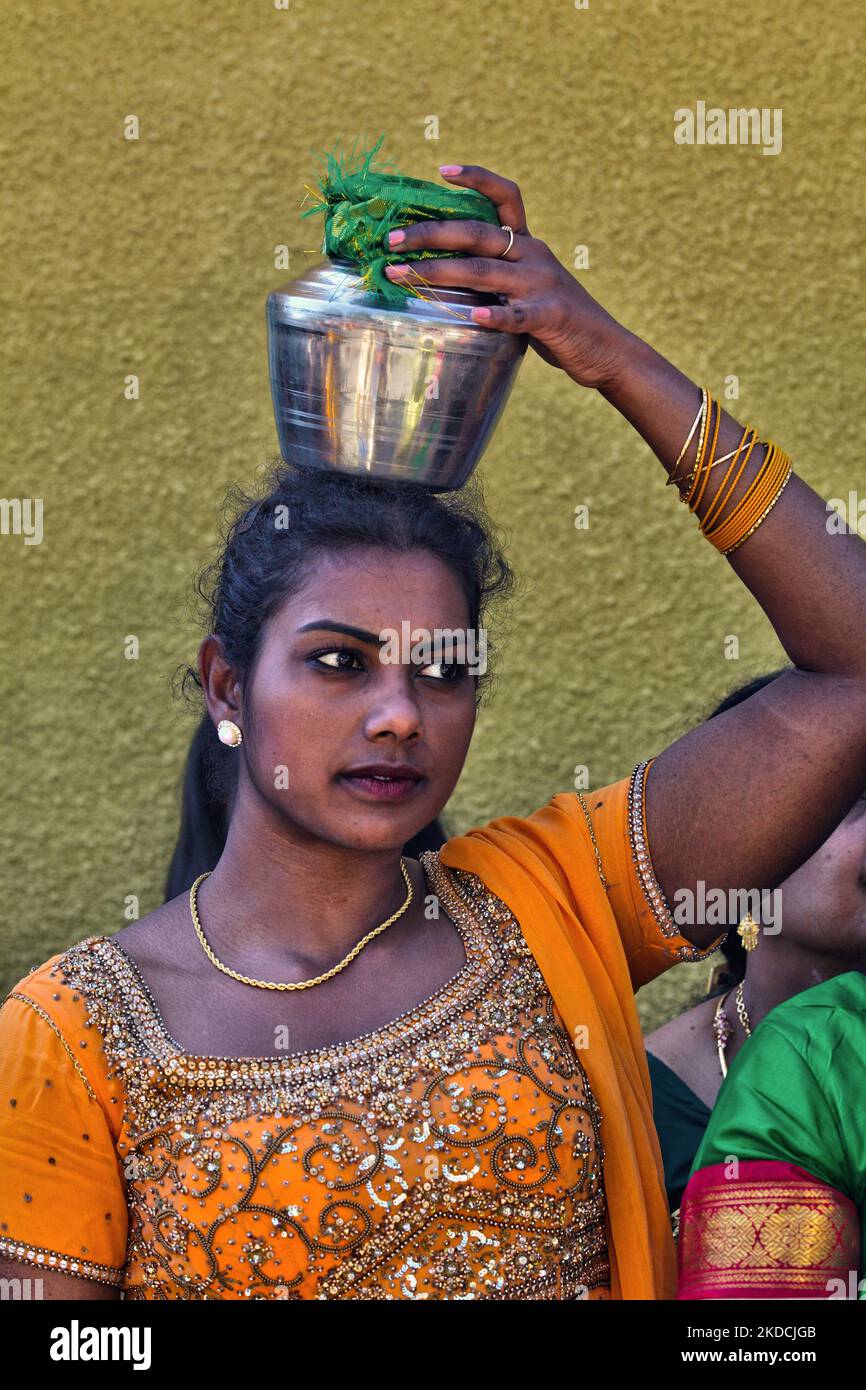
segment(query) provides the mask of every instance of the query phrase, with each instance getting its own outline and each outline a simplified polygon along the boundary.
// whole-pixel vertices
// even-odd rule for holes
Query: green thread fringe
[[[336,152],[326,154],[327,173],[319,179],[320,198],[302,216],[324,213],[323,253],[332,258],[346,259],[364,268],[362,278],[365,288],[395,305],[421,293],[417,285],[394,283],[384,274],[387,265],[463,254],[451,251],[387,249],[387,235],[395,228],[424,220],[477,219],[499,227],[497,207],[487,196],[470,189],[455,189],[393,172],[393,161],[381,162],[375,158],[385,138],[384,132],[373,147],[356,156],[354,144],[348,157]]]

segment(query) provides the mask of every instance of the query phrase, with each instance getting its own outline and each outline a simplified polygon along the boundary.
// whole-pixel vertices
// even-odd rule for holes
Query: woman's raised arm
[[[820,847],[866,786],[866,545],[855,532],[828,530],[826,502],[793,472],[770,511],[726,559],[766,613],[795,668],[731,710],[684,735],[657,756],[646,784],[647,831],[657,878],[669,902],[682,890],[771,890]],[[518,186],[477,166],[442,166],[448,180],[489,194],[513,235],[478,221],[425,222],[404,229],[392,249],[428,247],[465,253],[463,257],[423,261],[423,279],[430,285],[459,285],[501,294],[507,302],[473,314],[492,329],[529,334],[534,348],[580,384],[600,391],[643,436],[685,497],[704,431],[698,428],[683,451],[702,404],[702,391],[667,360],[610,316],[529,231]],[[699,521],[711,529],[744,498],[765,462],[767,443],[757,441],[746,455],[751,436],[716,404],[705,433],[714,435],[714,459],[733,454],[732,490],[725,464],[711,470],[699,504],[690,503]],[[683,934],[702,947],[718,936],[718,925],[683,924]],[[413,280],[419,272],[411,265],[388,273]],[[717,493],[725,499],[713,513]]]
[[[772,890],[818,849],[866,788],[866,545],[855,532],[828,532],[826,503],[794,472],[766,519],[726,560],[764,609],[794,667],[744,702],[685,734],[657,757],[647,782],[645,817],[656,875],[670,903],[681,888],[696,893],[699,879],[710,889]],[[618,374],[602,392],[640,432],[669,470],[691,426],[701,394],[689,380],[644,343],[627,348]],[[736,448],[744,430],[723,412],[716,451],[721,456]],[[719,928],[696,923],[682,926],[683,934],[702,946],[710,941]],[[757,471],[766,449],[757,447],[734,496],[740,497]],[[695,512],[702,519],[716,489],[707,488],[707,498]]]

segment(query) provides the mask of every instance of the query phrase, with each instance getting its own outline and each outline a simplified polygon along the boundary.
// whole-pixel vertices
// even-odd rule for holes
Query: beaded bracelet
[[[754,448],[760,441],[756,430],[747,424],[737,448],[719,459],[714,457],[723,411],[707,389],[701,387],[701,406],[667,481],[682,484],[680,499],[689,506],[690,513],[697,511],[703,498],[711,469],[730,460],[730,465],[700,524],[701,533],[723,554],[728,555],[738,548],[765,519],[783,491],[793,471],[790,458],[773,442],[767,443],[763,459],[754,478],[743,496],[726,516],[722,514],[747,466]],[[677,477],[677,470],[688,449],[699,423],[701,427],[694,466],[685,476]]]
[[[720,402],[715,402],[710,397],[711,405],[715,405],[716,411],[715,423],[712,434],[712,441],[709,448],[706,460],[706,466],[699,475],[701,482],[700,487],[697,491],[693,504],[690,502],[690,509],[697,510],[702,500],[709,478],[710,470],[715,453],[723,412]],[[708,436],[710,431],[708,426]]]
[[[730,515],[716,527],[706,533],[709,540],[723,553],[743,537],[746,530],[757,520],[779,488],[790,462],[775,445],[770,445],[760,468],[748,492]]]
[[[706,430],[702,432],[701,442],[698,446],[698,454],[695,458],[695,466],[689,474],[690,485],[687,494],[680,493],[680,500],[688,506],[689,512],[695,512],[692,503],[696,487],[701,482],[706,465],[712,460],[721,421],[721,407],[716,407],[716,432],[714,432],[712,445],[710,445],[710,432],[712,432],[713,408],[716,404],[708,391],[706,395]]]
[[[722,537],[731,522],[750,511],[756,502],[763,498],[768,483],[774,476],[774,466],[780,451],[775,444],[769,443],[763,460],[751,484],[743,496],[727,517],[719,519],[714,527],[709,526],[709,515],[705,516],[702,526],[703,532],[708,539]]]
[[[699,421],[704,417],[707,403],[707,390],[701,387],[702,400],[693,424],[680,453],[666,482],[666,487],[679,480],[675,478],[676,472],[685,455],[693,437]]]
[[[747,437],[751,427],[747,426],[729,469],[722,483],[701,523],[701,532],[708,537],[711,521],[716,520],[719,526],[723,523],[719,514],[727,501],[733,494],[737,484],[747,465],[752,451],[758,441],[757,431],[751,430],[752,437],[738,469],[726,491],[725,485],[736,464],[737,456]]]
[[[775,505],[785,488],[793,473],[793,468],[790,462],[787,471],[780,486],[763,512],[746,532],[724,550],[723,554],[728,555],[737,549],[755,531]]]
[[[751,487],[735,509],[721,524],[706,536],[725,555],[740,545],[765,517],[778,498],[792,471],[791,459],[774,443],[770,443],[760,469]]]
[[[702,455],[707,421],[708,407],[710,398],[707,389],[702,387],[702,403],[699,415],[701,422],[701,429],[698,442],[696,457],[696,462],[691,471],[681,479],[667,479],[671,481],[690,483],[693,478],[697,463]],[[685,445],[680,457],[682,458],[688,445]],[[680,492],[680,501],[685,500]]]
[[[701,450],[701,440],[699,440],[698,452],[696,456],[696,461],[689,473],[676,477],[676,470],[683,457],[694,434],[695,425],[692,429],[674,466],[665,484],[667,486],[673,483],[689,483],[693,481]],[[742,446],[742,441],[738,448],[710,462],[707,469],[712,469],[734,458]],[[706,407],[706,393],[704,390],[703,395],[704,399],[695,421],[696,425]],[[679,500],[685,502],[686,497],[681,494]]]

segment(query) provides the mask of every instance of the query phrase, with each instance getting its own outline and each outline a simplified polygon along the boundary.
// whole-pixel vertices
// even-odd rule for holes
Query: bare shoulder
[[[687,1083],[702,1069],[701,1064],[705,1052],[707,1039],[711,1037],[711,1027],[717,1001],[713,998],[700,1003],[656,1029],[645,1038],[646,1049],[669,1067]]]

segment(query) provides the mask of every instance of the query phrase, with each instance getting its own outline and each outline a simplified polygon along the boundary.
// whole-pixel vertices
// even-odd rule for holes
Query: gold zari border
[[[771,1182],[737,1182],[733,1180],[706,1188],[683,1203],[679,1242],[681,1281],[685,1296],[719,1288],[753,1290],[775,1286],[797,1289],[857,1267],[858,1230],[852,1230],[851,1212],[821,1183]]]

